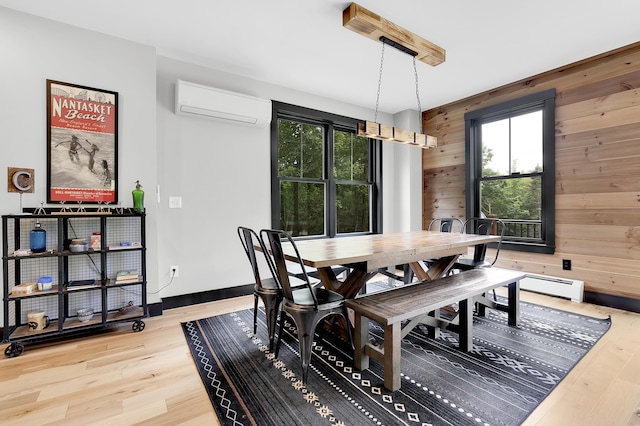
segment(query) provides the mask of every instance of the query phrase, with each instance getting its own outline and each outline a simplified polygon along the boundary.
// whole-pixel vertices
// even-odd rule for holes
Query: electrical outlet
[[[565,259],[563,259],[562,262],[562,269],[565,270],[571,270],[571,260]]]
[[[175,265],[174,266],[170,266],[170,276],[171,278],[175,278],[179,277],[179,266]]]

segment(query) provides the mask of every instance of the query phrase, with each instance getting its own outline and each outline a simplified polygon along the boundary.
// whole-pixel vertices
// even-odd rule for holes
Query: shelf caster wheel
[[[24,350],[24,346],[22,344],[15,342],[14,342],[5,348],[4,354],[5,352],[5,357],[10,358],[16,357],[22,354]]]
[[[132,326],[132,330],[135,332],[139,332],[143,331],[145,327],[145,323],[144,322],[140,320],[137,320],[133,322]]]

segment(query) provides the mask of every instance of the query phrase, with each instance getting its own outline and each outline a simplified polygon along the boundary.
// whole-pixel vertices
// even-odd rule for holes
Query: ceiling
[[[238,75],[369,108],[375,109],[382,45],[342,27],[342,12],[351,2],[334,0],[184,0],[180,1],[136,0],[114,0],[99,2],[83,0],[0,0],[2,6],[155,47],[157,54],[194,63]],[[420,100],[422,111],[639,41],[638,22],[640,3],[636,0],[614,0],[586,2],[582,0],[540,0],[533,2],[506,0],[393,0],[358,0],[358,4],[446,50],[446,62],[436,67],[417,61]],[[408,109],[418,109],[412,57],[387,46],[385,50],[379,111],[393,114]]]

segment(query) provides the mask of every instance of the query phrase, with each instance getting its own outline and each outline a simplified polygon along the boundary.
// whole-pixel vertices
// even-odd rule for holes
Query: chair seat
[[[323,307],[321,308],[329,307],[328,305],[334,304],[339,305],[344,302],[344,297],[336,292],[320,287],[314,287],[313,290],[318,304],[318,308]],[[293,303],[297,305],[314,307],[314,301],[307,287],[293,291]]]
[[[452,268],[452,269],[465,270],[475,269],[476,268],[489,267],[492,265],[486,261],[474,261],[474,259],[468,258],[463,258],[457,260]]]
[[[254,290],[259,291],[265,290],[266,291],[276,291],[274,292],[280,291],[280,289],[276,281],[272,278],[268,278],[266,279],[261,279],[261,288],[257,285],[254,286]]]
[[[287,267],[289,275],[293,276],[299,279],[304,279],[304,274],[301,267],[299,263],[293,262],[287,262]],[[320,278],[319,274],[316,268],[305,266],[305,270],[308,276],[313,278],[318,281]],[[332,267],[331,268],[336,276],[337,276],[348,270],[349,268],[341,265],[337,265]]]

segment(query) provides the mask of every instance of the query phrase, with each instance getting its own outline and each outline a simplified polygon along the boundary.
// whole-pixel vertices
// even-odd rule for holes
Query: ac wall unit
[[[189,82],[177,79],[175,87],[175,113],[181,115],[202,116],[249,126],[263,127],[268,125],[271,121],[271,101],[247,95]]]

